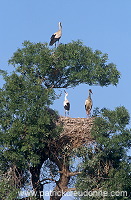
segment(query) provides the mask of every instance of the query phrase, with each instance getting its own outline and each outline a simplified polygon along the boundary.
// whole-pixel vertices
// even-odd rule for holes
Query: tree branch
[[[68,172],[67,174],[68,178],[70,176],[74,176],[82,173],[83,172]],[[58,173],[63,174],[66,172],[64,171],[58,171]]]
[[[37,181],[40,183],[48,180],[51,181],[52,181],[56,183],[58,182],[54,179],[52,178],[44,178],[46,179],[42,179],[41,181]]]
[[[67,188],[69,189],[65,189],[65,192],[76,191],[76,188]]]
[[[73,176],[83,173],[81,172],[71,172],[67,175],[72,176]]]

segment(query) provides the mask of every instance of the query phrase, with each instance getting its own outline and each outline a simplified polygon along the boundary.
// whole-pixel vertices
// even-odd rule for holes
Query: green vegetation
[[[114,111],[103,109],[99,112],[99,116],[96,117],[94,123],[92,130],[92,134],[95,140],[94,144],[81,150],[81,153],[78,155],[83,158],[82,163],[82,174],[78,176],[77,181],[77,189],[81,191],[86,191],[86,190],[90,191],[92,195],[89,194],[85,197],[81,197],[82,200],[91,199],[103,199],[107,200],[128,199],[130,198],[131,183],[130,178],[131,178],[130,169],[131,171],[129,160],[127,155],[127,151],[131,145],[131,130],[125,127],[129,124],[129,119],[130,119],[128,111],[123,107],[117,107]],[[99,195],[98,191],[106,191],[106,194]],[[123,197],[122,191],[126,191]],[[116,191],[117,196],[114,195]],[[93,192],[97,193],[93,195]]]
[[[0,174],[1,178],[0,183],[1,200],[7,199],[12,200],[16,198],[21,188],[32,185],[37,194],[36,198],[41,199],[38,191],[43,191],[43,182],[40,182],[40,174],[46,171],[41,171],[43,164],[53,173],[53,177],[52,181],[56,183],[56,190],[59,191],[59,186],[63,189],[67,188],[72,175],[70,171],[71,167],[71,154],[67,152],[63,154],[65,147],[61,146],[58,152],[53,143],[54,140],[59,138],[62,128],[57,125],[58,113],[49,107],[57,97],[53,88],[61,88],[74,87],[82,83],[90,85],[101,85],[99,86],[117,85],[120,77],[120,74],[114,63],[107,63],[108,59],[108,55],[98,50],[94,51],[90,48],[85,46],[79,41],[59,45],[58,48],[51,50],[46,44],[38,43],[33,43],[25,41],[22,48],[17,50],[8,62],[16,68],[10,76],[5,71],[0,71],[5,80],[5,85],[1,88],[0,119],[1,126],[0,133]],[[100,116],[96,118],[92,134],[96,141],[93,145],[89,147],[81,148],[77,156],[83,158],[82,169],[81,167],[82,174],[78,176],[77,183],[77,189],[85,190],[88,186],[89,190],[96,189],[109,189],[109,191],[116,188],[129,191],[129,169],[128,160],[126,156],[126,150],[129,146],[129,138],[130,130],[125,129],[129,122],[129,116],[128,112],[123,106],[113,111],[103,109]],[[61,170],[66,170],[70,175],[66,176]],[[55,181],[55,176],[59,177],[59,181]],[[44,179],[46,181],[51,179]]]

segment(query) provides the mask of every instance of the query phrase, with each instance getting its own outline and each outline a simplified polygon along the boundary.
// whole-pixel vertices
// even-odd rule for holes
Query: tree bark
[[[42,196],[41,198],[40,196],[40,192],[43,192],[43,184],[41,184],[40,179],[40,171],[42,166],[44,162],[44,161],[48,159],[48,148],[45,148],[43,153],[43,151],[38,153],[40,154],[39,155],[41,159],[40,158],[40,162],[37,166],[33,167],[30,167],[31,179],[33,188],[35,192],[36,196],[38,200],[43,200]]]
[[[50,198],[50,200],[60,200],[64,194],[66,192],[67,192],[68,187],[67,186],[69,182],[70,178],[71,177],[67,175],[70,173],[70,172],[68,168],[69,167],[63,164],[62,169],[62,173],[60,175],[59,181],[57,181],[56,186],[52,192]]]
[[[32,177],[31,179],[32,181],[33,188],[35,192],[37,199],[41,199],[40,200],[43,198],[40,198],[40,191],[44,192],[43,191],[43,186],[39,181],[40,176],[40,172],[42,165],[39,165],[35,167],[31,167],[30,170]]]

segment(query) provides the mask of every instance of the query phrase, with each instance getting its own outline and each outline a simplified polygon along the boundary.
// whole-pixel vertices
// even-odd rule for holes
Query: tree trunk
[[[42,165],[39,165],[35,167],[31,167],[30,170],[32,177],[31,179],[32,181],[33,188],[35,192],[37,199],[41,199],[40,200],[44,198],[40,198],[40,191],[44,192],[43,191],[43,186],[39,181],[40,176],[40,172]]]
[[[59,181],[56,182],[56,186],[52,192],[50,198],[50,200],[60,200],[64,194],[67,190],[68,188],[67,186],[69,182],[70,178],[70,176],[68,176],[69,172],[68,166],[67,166],[63,164],[62,169],[61,173],[60,171],[60,176]]]
[[[44,151],[39,152],[39,155],[41,159],[40,158],[40,162],[37,166],[33,167],[30,167],[31,179],[33,188],[35,192],[36,196],[38,200],[43,200],[42,196],[41,198],[40,196],[40,192],[43,192],[43,184],[40,183],[40,172],[42,165],[44,162],[44,161],[48,159],[48,152],[49,152],[48,148],[45,148]]]

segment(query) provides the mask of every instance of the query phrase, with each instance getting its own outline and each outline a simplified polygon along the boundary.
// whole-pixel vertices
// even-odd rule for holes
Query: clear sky
[[[68,99],[70,100],[71,106],[70,117],[86,117],[84,106],[84,102],[88,95],[88,89],[91,88],[93,92],[92,98],[93,100],[93,108],[97,107],[101,108],[105,107],[111,109],[113,109],[118,106],[125,106],[131,115],[131,37],[131,0],[89,0],[24,0],[20,1],[16,0],[5,0],[0,2],[0,68],[10,72],[14,69],[8,65],[8,60],[17,49],[21,47],[22,42],[25,40],[29,40],[32,42],[49,42],[51,35],[58,30],[58,22],[61,21],[63,28],[63,34],[60,43],[67,43],[79,39],[87,46],[91,47],[94,50],[98,49],[105,53],[107,53],[109,57],[109,62],[112,62],[116,64],[117,68],[121,73],[121,78],[117,87],[113,86],[104,87],[96,86],[81,85],[71,89],[67,89],[69,94]],[[58,90],[57,93],[63,93],[60,99],[55,101],[53,108],[59,111],[59,115],[64,115],[63,102],[64,98],[64,94],[63,90]],[[65,197],[61,200],[72,199],[72,197]],[[1,87],[3,83],[1,78],[0,85]]]

